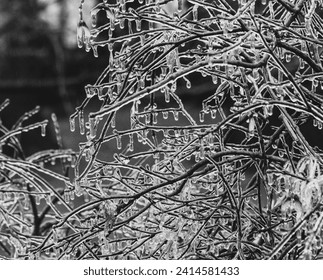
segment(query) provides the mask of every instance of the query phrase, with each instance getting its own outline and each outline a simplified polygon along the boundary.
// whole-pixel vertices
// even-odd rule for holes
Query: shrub
[[[39,122],[28,124],[30,118],[40,110],[38,106],[35,109],[22,115],[13,126],[8,128],[0,121],[0,146],[1,148],[0,157],[0,254],[2,259],[13,258],[31,258],[40,255],[39,249],[34,249],[42,246],[52,234],[52,226],[56,224],[58,219],[60,220],[66,211],[73,211],[63,194],[67,192],[65,185],[69,183],[68,170],[73,161],[75,161],[75,155],[71,150],[61,149],[55,149],[38,152],[29,156],[26,156],[21,140],[23,134],[35,129],[40,129],[42,137],[46,135],[47,120]],[[58,144],[62,144],[59,135],[59,128],[55,113],[52,116],[58,138]],[[60,172],[51,168],[57,161],[61,161],[62,171]],[[9,105],[9,100],[5,100],[0,107],[0,113]],[[57,254],[51,249],[51,256],[56,257]]]
[[[100,2],[91,12],[93,28],[89,29],[83,17],[83,0],[80,6],[80,20],[78,26],[78,44],[95,55],[108,56],[108,65],[96,82],[85,87],[86,97],[70,118],[71,131],[75,131],[78,122],[80,133],[85,135],[86,141],[82,142],[76,162],[73,184],[68,183],[64,203],[68,203],[70,193],[88,198],[73,209],[66,208],[64,215],[58,215],[58,222],[29,251],[43,255],[46,250],[55,258],[102,259],[297,259],[320,258],[322,230],[322,165],[321,150],[310,143],[304,129],[309,125],[314,129],[322,129],[323,116],[322,103],[322,1],[238,1],[210,1],[188,0],[165,1],[141,0],[137,3],[121,0],[114,3]],[[196,115],[187,98],[193,99],[201,111]],[[175,11],[171,11],[170,4],[175,5]]]

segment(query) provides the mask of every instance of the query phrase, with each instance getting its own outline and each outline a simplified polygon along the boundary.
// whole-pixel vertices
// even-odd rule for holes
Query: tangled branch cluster
[[[98,56],[109,56],[108,65],[96,82],[85,87],[86,97],[70,118],[71,131],[75,131],[78,122],[80,134],[85,134],[87,140],[80,144],[73,182],[67,182],[64,200],[68,204],[71,195],[86,196],[88,200],[72,210],[67,208],[45,237],[31,246],[30,253],[53,258],[106,259],[283,259],[320,258],[323,220],[322,207],[322,154],[319,148],[312,146],[302,130],[304,125],[313,124],[313,129],[321,130],[323,125],[322,12],[322,0],[271,1],[181,0],[167,1],[151,0],[138,2],[119,0],[115,2],[102,1],[91,10],[92,26],[90,31],[83,17],[83,0],[79,6],[78,45]],[[202,94],[202,82],[208,89],[207,96],[200,104],[200,112],[197,117],[184,103],[185,90],[195,94],[192,99]],[[169,12],[169,4],[175,5],[175,11]]]

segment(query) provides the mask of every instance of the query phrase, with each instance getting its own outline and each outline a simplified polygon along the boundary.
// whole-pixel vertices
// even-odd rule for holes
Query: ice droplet
[[[114,60],[113,51],[110,51],[109,60],[109,64],[110,68],[113,68],[114,64]]]
[[[141,20],[140,19],[136,19],[135,21],[136,25],[136,29],[137,31],[141,31]]]
[[[69,120],[70,122],[70,131],[73,132],[75,131],[75,117],[74,116],[70,116]]]
[[[268,173],[267,176],[267,182],[269,186],[272,186],[274,184],[273,173]]]
[[[157,124],[158,113],[153,113],[153,124]]]
[[[291,62],[292,57],[291,53],[286,53],[285,55],[285,59],[287,63]]]
[[[168,119],[168,111],[163,111],[163,113],[162,114],[164,119]]]
[[[198,5],[194,5],[193,8],[192,12],[193,16],[193,20],[196,21],[198,20]]]
[[[217,110],[216,109],[212,109],[211,112],[211,118],[214,119],[216,118],[216,114]]]
[[[170,94],[168,89],[166,87],[165,92],[165,102],[168,103],[170,102]]]
[[[267,105],[266,108],[267,108],[267,112],[268,116],[272,116],[273,112],[273,105]]]
[[[179,120],[179,112],[175,110],[173,112],[174,120],[177,121]]]
[[[96,58],[98,57],[98,46],[96,45],[92,45],[93,56]]]
[[[213,84],[217,84],[218,82],[218,77],[216,75],[212,75],[212,80]]]
[[[131,153],[134,149],[134,145],[133,134],[129,134],[129,151],[131,151]]]
[[[111,127],[114,128],[115,128],[116,124],[116,120],[115,113],[112,117],[111,122]]]
[[[77,43],[79,48],[81,48],[84,46],[87,48],[89,48],[90,42],[90,38],[91,36],[90,31],[85,22],[81,19],[78,24],[77,29]]]
[[[41,197],[40,195],[36,195],[35,197],[35,201],[36,205],[40,205],[40,201]]]
[[[99,10],[100,9],[94,8],[96,9],[91,10],[91,19],[92,27],[96,27],[97,23],[97,14]]]
[[[96,119],[92,117],[89,118],[90,132],[90,136],[92,139],[95,138],[96,134],[96,124],[95,126]]]
[[[82,136],[85,132],[84,116],[84,112],[81,110],[79,113],[79,120],[80,134],[82,134]]]
[[[120,149],[122,148],[122,144],[121,137],[119,134],[119,132],[115,129],[114,128],[113,132],[116,136],[117,149],[121,150]]]
[[[41,136],[44,137],[46,136],[46,129],[47,123],[45,123],[41,125]]]
[[[255,120],[252,116],[252,118],[250,118],[249,123],[248,133],[249,137],[253,137],[255,133]]]
[[[205,114],[202,110],[199,115],[200,119],[200,122],[204,122],[204,116]]]

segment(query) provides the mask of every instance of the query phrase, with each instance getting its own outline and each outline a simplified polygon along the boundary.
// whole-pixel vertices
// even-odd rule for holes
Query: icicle
[[[286,53],[285,55],[285,59],[287,63],[291,62],[292,57],[291,53]]]
[[[171,92],[174,93],[175,93],[175,92],[177,88],[177,86],[176,81],[174,81],[171,86]]]
[[[273,105],[267,105],[266,107],[268,116],[272,116],[273,112]]]
[[[84,149],[83,153],[85,156],[85,161],[88,162],[89,162],[90,158],[91,160],[91,155],[90,150],[91,149],[88,148]]]
[[[267,182],[269,186],[272,186],[274,183],[273,177],[273,173],[267,173]]]
[[[191,87],[191,83],[187,78],[186,85],[187,89],[190,89]]]
[[[140,101],[139,99],[138,101],[134,101],[133,106],[133,114],[136,115],[139,111],[139,106],[141,102]]]
[[[170,96],[169,89],[167,88],[165,88],[165,102],[168,103],[170,102]]]
[[[111,127],[114,128],[115,128],[116,124],[116,120],[115,113],[112,117],[111,122]]]
[[[110,68],[113,68],[114,64],[114,59],[113,52],[111,49],[109,57],[109,64]]]
[[[146,113],[145,116],[145,122],[147,125],[150,124],[150,113]]]
[[[81,19],[78,24],[77,29],[77,39],[78,47],[81,48],[84,46],[86,47],[86,49],[90,48],[90,39],[91,35],[90,31],[87,26],[85,22]]]
[[[212,75],[212,80],[213,84],[217,84],[218,82],[218,77],[216,75]]]
[[[184,136],[184,140],[185,142],[189,141],[189,133],[187,129],[184,129],[183,132]]]
[[[89,120],[90,137],[92,139],[96,137],[96,129],[95,122],[96,124],[96,119],[92,117],[90,117]]]
[[[92,45],[93,56],[96,58],[98,58],[98,49],[97,51],[98,47],[97,45]]]
[[[125,25],[124,26],[125,19],[124,18],[120,18],[119,21],[119,25],[120,29],[124,29]]]
[[[75,191],[71,190],[70,191],[70,199],[72,202],[75,198]]]
[[[74,181],[74,185],[76,197],[77,195],[78,197],[82,195],[82,189],[80,183],[80,181],[76,179]],[[76,175],[78,175],[77,173]]]
[[[29,202],[28,197],[24,192],[23,197],[24,195],[24,201],[23,199],[24,203],[24,207],[23,205],[24,209],[25,210],[29,210]],[[0,197],[0,199],[0,205],[2,200]],[[0,196],[1,196],[2,193],[0,193]]]
[[[46,129],[47,123],[43,123],[41,126],[41,136],[44,137],[46,136]]]
[[[166,77],[167,73],[167,67],[161,67],[161,78]],[[167,88],[162,88],[162,90],[165,89]]]
[[[64,192],[64,199],[66,203],[69,203],[70,201],[70,197],[69,192],[70,191],[66,190]]]
[[[212,109],[211,112],[211,118],[214,119],[216,118],[216,114],[217,110],[216,109]]]
[[[131,151],[131,153],[134,149],[134,145],[133,134],[129,134],[129,151]]]
[[[128,20],[128,28],[129,34],[133,34],[132,28],[132,24],[130,20]]]
[[[144,89],[145,88],[145,84],[144,79],[145,78],[141,77],[138,82],[138,85],[140,89]]]
[[[73,132],[75,131],[75,116],[70,116],[69,120],[70,122],[70,131]]]
[[[205,115],[204,111],[202,111],[199,113],[200,121],[200,122],[204,122],[204,115]]]
[[[91,19],[92,27],[96,27],[97,23],[97,14],[99,10],[100,9],[94,8],[96,9],[91,10]]]
[[[148,131],[144,130],[142,134],[142,144],[146,145],[147,143],[147,135]]]
[[[193,21],[198,21],[198,5],[194,5],[192,11],[193,17]]]
[[[120,149],[122,148],[122,144],[121,137],[119,134],[119,132],[115,129],[114,128],[113,133],[116,135],[117,149],[121,150]]]
[[[136,19],[135,21],[136,25],[136,29],[137,31],[141,31],[141,20],[140,19]]]
[[[82,136],[85,132],[84,117],[84,113],[82,109],[79,113],[79,120],[80,134],[82,134]]]
[[[107,7],[105,9],[107,18],[109,18],[110,25],[110,29],[112,32],[115,28],[115,15],[112,9],[111,9]]]
[[[179,112],[175,110],[173,112],[174,120],[177,121],[179,120]]]
[[[251,117],[249,120],[249,124],[248,133],[249,137],[253,137],[255,133],[255,121],[254,117]]]
[[[200,158],[199,157],[199,153],[197,152],[195,152],[195,159],[194,157],[195,161],[195,162],[199,162]]]
[[[153,124],[157,124],[157,121],[158,113],[153,113]]]
[[[40,205],[41,196],[40,195],[36,195],[35,197],[35,201],[36,205]]]

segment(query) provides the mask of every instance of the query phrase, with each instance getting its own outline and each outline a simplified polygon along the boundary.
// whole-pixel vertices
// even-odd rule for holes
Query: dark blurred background
[[[82,49],[78,49],[76,43],[76,29],[78,17],[78,9],[79,1],[61,0],[13,0],[9,1],[0,1],[0,104],[8,97],[12,103],[0,114],[1,119],[9,128],[24,113],[32,109],[39,104],[41,109],[40,113],[31,120],[35,122],[46,118],[50,119],[51,113],[56,112],[60,125],[66,147],[75,147],[77,134],[69,134],[68,117],[80,103],[84,97],[84,85],[94,82],[104,67],[105,60],[96,60],[91,53],[87,53]],[[41,139],[39,130],[22,135],[28,154],[46,148],[55,148],[55,138],[51,124],[47,130],[48,135],[45,141]],[[95,5],[96,0],[87,0],[83,7],[88,10]]]
[[[80,105],[85,96],[84,86],[89,83],[94,83],[107,64],[108,55],[104,52],[104,48],[99,48],[99,58],[94,57],[92,51],[88,53],[77,47],[76,34],[76,29],[79,17],[79,8],[80,0],[14,0],[10,1],[0,1],[0,104],[8,97],[11,102],[10,106],[0,113],[0,117],[7,127],[11,127],[21,115],[39,105],[41,109],[39,114],[31,119],[29,123],[51,118],[51,114],[55,112],[59,121],[62,136],[65,147],[77,149],[80,136],[78,129],[72,134],[69,129],[69,116],[73,113],[76,106]],[[51,122],[47,129],[47,136],[44,140],[40,135],[40,129],[21,135],[24,146],[27,155],[44,149],[57,147],[53,126]],[[190,111],[197,118],[201,105],[201,101],[206,97],[204,92],[209,92],[209,83],[195,83],[189,91],[184,87],[185,82],[179,81],[179,94]],[[89,27],[91,26],[90,10],[100,1],[97,0],[86,0],[83,6],[83,13],[84,19]],[[171,12],[175,8],[170,5],[163,7]],[[115,36],[123,30],[115,30]],[[199,74],[193,78],[201,79],[201,75]],[[107,20],[101,12],[103,22]],[[127,122],[123,117],[120,122]]]

